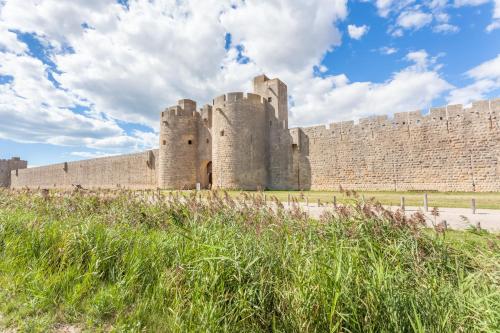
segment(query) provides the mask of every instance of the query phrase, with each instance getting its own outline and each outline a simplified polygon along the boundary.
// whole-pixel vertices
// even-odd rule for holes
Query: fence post
[[[404,196],[401,196],[401,208],[404,212],[405,210],[405,200]]]
[[[318,197],[318,207],[322,206],[321,205],[320,199]]]
[[[336,196],[333,196],[333,205],[336,209],[337,206],[337,203]]]
[[[306,198],[306,207],[310,206],[309,205],[309,201],[307,196]]]
[[[476,202],[475,198],[472,198],[471,202],[472,214],[476,214]]]
[[[289,208],[290,205],[290,194],[288,194],[287,204]]]
[[[428,212],[428,196],[426,192],[424,195],[424,211],[427,212]]]

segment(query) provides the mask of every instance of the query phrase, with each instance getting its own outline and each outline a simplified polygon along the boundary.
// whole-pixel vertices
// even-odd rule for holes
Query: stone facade
[[[22,160],[18,157],[12,157],[10,160],[0,159],[0,187],[9,187],[11,184],[11,173],[17,174],[18,170],[27,168],[27,161]]]
[[[157,176],[158,150],[151,150],[149,151],[128,155],[114,156],[74,162],[69,162],[40,167],[18,170],[17,174],[13,171],[11,175],[11,187],[19,189],[23,188],[70,189],[79,184],[85,188],[102,189],[122,188],[139,189],[153,189],[157,187]]]
[[[11,187],[69,188],[77,184],[90,188],[146,188],[193,189],[199,184],[201,188],[254,189],[305,189],[322,190],[343,188],[371,190],[500,191],[500,100],[475,102],[470,109],[457,105],[432,109],[428,115],[422,115],[420,111],[395,114],[393,118],[380,116],[361,119],[357,124],[352,121],[302,128],[288,128],[288,98],[286,85],[278,79],[269,79],[263,75],[254,79],[254,93],[229,93],[215,98],[211,104],[197,110],[196,102],[185,99],[161,112],[159,149],[136,154],[112,157],[20,170],[11,174]],[[3,186],[8,186],[4,176]]]

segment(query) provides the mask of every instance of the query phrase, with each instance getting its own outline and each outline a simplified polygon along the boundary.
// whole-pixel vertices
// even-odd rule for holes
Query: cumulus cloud
[[[397,25],[405,29],[412,29],[417,30],[427,25],[432,22],[432,15],[418,10],[409,10],[401,13],[398,17],[396,21]]]
[[[449,102],[466,104],[476,100],[485,99],[489,93],[496,91],[500,89],[500,54],[494,58],[483,63],[466,72],[466,76],[473,81],[471,84],[451,91],[447,99]]]
[[[348,32],[349,36],[353,39],[359,40],[360,39],[368,32],[369,28],[367,25],[358,26],[354,25],[348,25]]]
[[[455,33],[459,31],[460,30],[457,26],[447,23],[441,23],[443,24],[439,24],[433,27],[433,31],[435,32],[447,34]]]
[[[224,13],[221,17],[222,24],[232,35],[234,44],[242,46],[244,54],[257,64],[267,70],[271,70],[275,72],[286,71],[297,71],[318,64],[325,53],[341,43],[341,34],[334,24],[339,20],[345,18],[347,14],[347,1],[316,0],[310,1],[291,1],[269,0],[267,1],[242,1],[235,8]]]
[[[401,71],[393,73],[390,79],[382,83],[368,82],[352,82],[344,75],[329,77],[324,79],[316,78],[307,82],[308,88],[303,85],[295,88],[305,93],[297,95],[297,106],[292,109],[292,123],[319,124],[334,121],[356,119],[376,114],[380,115],[389,113],[428,108],[434,100],[453,87],[442,78],[437,70],[436,57],[430,57],[424,50],[408,53],[405,58],[411,64]]]
[[[456,25],[450,23],[451,17],[448,12],[451,7],[476,6],[492,3],[494,8],[492,16],[493,20],[486,28],[487,33],[500,28],[500,0],[456,0],[452,1],[446,0],[429,0],[420,2],[413,0],[376,0],[375,5],[380,16],[396,22],[388,31],[393,37],[400,37],[404,34],[404,30],[418,30],[435,22],[436,24],[431,28],[434,33],[449,34],[458,32],[461,29]]]

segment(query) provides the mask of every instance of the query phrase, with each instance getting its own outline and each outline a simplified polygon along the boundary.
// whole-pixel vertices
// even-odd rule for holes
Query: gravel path
[[[439,215],[436,220],[438,224],[443,221],[446,221],[449,228],[454,229],[463,230],[475,225],[476,227],[479,222],[481,228],[492,232],[500,232],[500,210],[482,209],[477,209],[475,214],[473,214],[471,209],[461,208],[439,208]],[[331,205],[317,207],[319,205],[310,203],[307,207],[304,202],[300,204],[303,210],[309,213],[312,218],[317,218],[326,210],[334,210]],[[405,214],[410,215],[419,210],[424,213],[423,207],[405,207]],[[429,212],[424,214],[428,220],[428,225],[431,227],[435,217],[430,214],[431,207],[429,208]],[[389,206],[385,206],[388,208],[395,211],[400,207]],[[286,208],[287,203],[284,203]]]

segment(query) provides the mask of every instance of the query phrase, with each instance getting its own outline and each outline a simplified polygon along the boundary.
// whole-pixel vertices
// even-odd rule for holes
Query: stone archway
[[[208,182],[207,184],[207,188],[211,189],[212,187],[212,161],[209,161],[207,164],[206,169],[206,173]]]
[[[212,186],[212,161],[204,161],[201,166],[200,174],[201,176],[200,178],[201,188],[206,189],[210,189]]]

